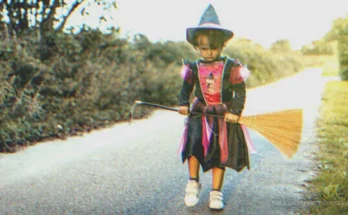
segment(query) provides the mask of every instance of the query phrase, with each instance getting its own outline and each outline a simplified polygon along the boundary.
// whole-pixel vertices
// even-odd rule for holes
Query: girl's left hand
[[[239,119],[239,116],[237,115],[235,115],[231,113],[225,113],[224,118],[224,119],[226,122],[237,123]]]

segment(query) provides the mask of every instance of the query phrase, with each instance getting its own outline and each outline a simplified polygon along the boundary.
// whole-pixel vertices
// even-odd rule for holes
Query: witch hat
[[[208,7],[205,11],[202,16],[198,25],[199,26],[187,28],[186,33],[186,38],[189,43],[194,44],[194,32],[199,29],[211,29],[220,30],[224,33],[226,37],[226,41],[230,39],[235,35],[232,31],[222,27],[219,20],[218,16],[214,8],[210,3]]]

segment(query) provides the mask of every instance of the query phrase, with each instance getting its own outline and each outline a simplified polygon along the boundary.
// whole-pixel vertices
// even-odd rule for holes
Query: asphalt
[[[14,154],[0,154],[0,214],[47,215],[92,215],[127,214],[131,215],[146,214],[205,214],[282,215],[297,214],[298,208],[306,208],[310,203],[303,200],[303,193],[309,179],[315,176],[314,152],[317,148],[315,129],[315,121],[317,117],[323,89],[328,79],[322,78],[320,69],[307,69],[302,72],[269,85],[248,90],[247,95],[247,105],[243,114],[248,115],[284,109],[304,108],[304,124],[301,143],[298,151],[292,159],[286,158],[263,137],[252,130],[249,130],[257,152],[251,155],[251,169],[238,173],[227,169],[223,188],[225,209],[219,212],[211,211],[208,207],[208,199],[211,182],[211,172],[201,174],[202,190],[199,203],[194,208],[187,208],[183,201],[184,191],[187,180],[187,165],[183,164],[177,152],[185,118],[177,113],[163,110],[155,111],[148,119],[136,120],[131,123],[120,123],[110,128],[92,132],[79,137],[73,137],[63,140],[41,143]]]

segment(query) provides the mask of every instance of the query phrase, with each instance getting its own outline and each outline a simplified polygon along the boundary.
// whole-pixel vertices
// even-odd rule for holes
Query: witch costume
[[[182,157],[182,163],[191,156],[195,156],[202,167],[203,171],[207,171],[214,167],[222,168],[229,167],[239,172],[246,167],[250,170],[248,144],[250,140],[246,127],[238,123],[227,123],[223,117],[226,112],[241,116],[244,106],[246,98],[245,81],[243,74],[244,67],[239,61],[228,57],[220,57],[212,61],[205,61],[202,59],[192,62],[184,62],[181,73],[184,80],[180,93],[179,102],[179,106],[188,106],[191,112],[186,121],[179,149]],[[187,29],[187,41],[194,45],[193,34],[196,29],[215,29],[223,31],[228,39],[233,38],[233,32],[221,27],[217,15],[212,7],[207,9],[201,19],[198,27],[190,28]],[[195,113],[199,113],[212,114],[222,116],[222,118],[208,116],[203,116]],[[194,97],[191,101],[191,95],[194,91]]]

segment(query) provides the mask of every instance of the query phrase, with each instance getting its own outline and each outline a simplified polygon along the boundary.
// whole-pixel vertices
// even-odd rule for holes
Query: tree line
[[[348,80],[348,14],[344,17],[342,17],[335,20],[334,21],[332,25],[331,31],[327,34],[325,38],[329,41],[337,41],[338,53],[339,59],[340,71],[339,73],[342,80]]]

